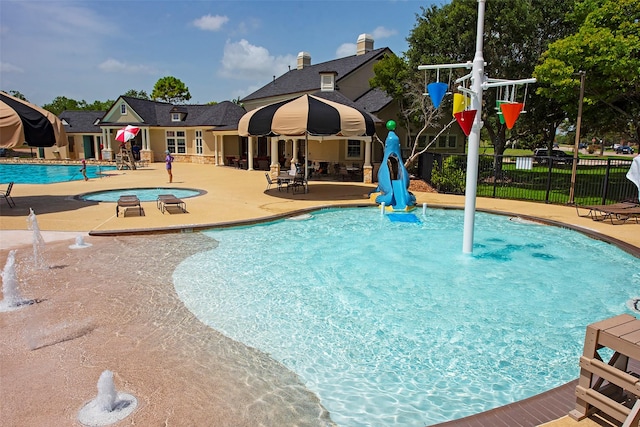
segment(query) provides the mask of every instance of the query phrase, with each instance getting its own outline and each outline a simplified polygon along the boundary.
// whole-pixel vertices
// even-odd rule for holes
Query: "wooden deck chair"
[[[4,193],[0,193],[0,197],[4,198],[7,202],[9,206],[9,207],[13,208],[15,205],[15,203],[12,198],[10,194],[11,194],[12,188],[14,184],[14,182],[10,182],[5,192]]]

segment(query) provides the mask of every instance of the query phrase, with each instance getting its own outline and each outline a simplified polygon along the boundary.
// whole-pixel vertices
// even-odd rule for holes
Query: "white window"
[[[362,159],[362,144],[360,140],[348,140],[346,148],[346,159]]]
[[[195,146],[196,154],[200,155],[203,154],[203,134],[202,130],[196,130],[195,133]]]
[[[177,122],[181,121],[181,115],[182,114],[178,113],[173,112],[175,113],[171,113],[171,121],[173,122]]]
[[[186,152],[186,135],[185,131],[177,130],[179,131],[168,130],[166,133],[166,142],[167,150],[172,153],[185,154]]]
[[[321,91],[332,91],[334,90],[334,86],[335,76],[334,74],[325,74],[321,75]]]
[[[122,103],[120,107],[120,111],[121,115],[127,115],[127,108],[126,104]]]

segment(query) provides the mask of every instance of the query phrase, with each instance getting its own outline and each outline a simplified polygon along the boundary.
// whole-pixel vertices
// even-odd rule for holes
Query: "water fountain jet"
[[[84,236],[82,235],[77,235],[75,239],[75,243],[69,246],[70,249],[81,249],[86,248],[92,246],[92,244],[84,242]]]
[[[3,299],[0,303],[0,312],[14,310],[22,306],[31,304],[35,301],[29,300],[25,300],[20,294],[18,286],[18,280],[15,265],[15,258],[16,250],[10,250],[5,266],[1,274],[3,285],[2,287]]]
[[[36,216],[32,208],[30,208],[30,213],[27,219],[28,225],[29,230],[33,230],[33,243],[34,265],[36,269],[47,269],[49,268],[45,260],[44,253],[45,247],[45,243],[40,231]]]
[[[103,426],[115,423],[129,416],[137,408],[137,400],[134,396],[124,393],[117,393],[113,378],[113,372],[108,369],[102,372],[97,384],[98,395],[81,409],[78,414],[78,419],[83,425],[90,426]]]

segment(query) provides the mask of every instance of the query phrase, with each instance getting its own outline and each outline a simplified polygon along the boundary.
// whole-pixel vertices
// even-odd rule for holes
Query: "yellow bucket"
[[[453,96],[453,114],[455,117],[455,114],[463,111],[470,105],[471,101],[469,97],[464,95],[460,93],[454,93]]]

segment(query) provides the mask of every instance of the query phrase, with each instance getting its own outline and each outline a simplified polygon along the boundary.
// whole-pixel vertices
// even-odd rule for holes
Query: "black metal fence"
[[[557,204],[566,204],[570,202],[573,158],[526,157],[481,155],[479,159],[477,196],[536,201]],[[576,169],[574,191],[574,202],[580,205],[589,204],[605,204],[631,199],[638,200],[638,189],[626,176],[632,163],[632,159],[579,159]],[[464,194],[466,175],[466,155],[456,155],[425,153],[419,159],[416,174],[442,193]]]

